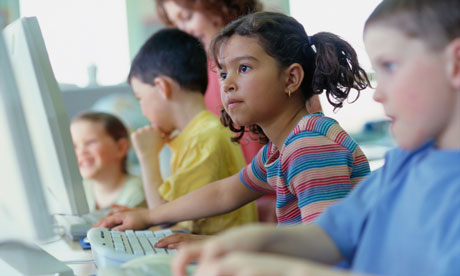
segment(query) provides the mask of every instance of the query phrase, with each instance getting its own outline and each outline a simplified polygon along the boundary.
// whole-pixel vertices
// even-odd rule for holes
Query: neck
[[[176,129],[183,130],[193,119],[198,114],[206,109],[204,101],[204,97],[201,93],[195,92],[188,92],[186,91],[181,93],[176,99],[172,106],[172,112]]]
[[[108,171],[91,179],[92,183],[94,189],[101,192],[112,192],[122,187],[124,183],[125,179],[127,175],[121,171],[119,170],[106,170]]]
[[[281,114],[279,114],[272,120],[268,122],[264,122],[259,125],[272,143],[279,149],[281,148],[284,142],[301,118],[308,114],[307,110],[305,105],[296,104],[294,107],[290,107],[285,109],[286,111]]]

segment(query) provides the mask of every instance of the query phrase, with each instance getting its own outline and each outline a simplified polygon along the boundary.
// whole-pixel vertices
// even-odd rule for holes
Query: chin
[[[395,139],[398,145],[402,148],[409,151],[416,150],[427,143],[430,140],[428,139],[407,139],[407,136],[405,139],[401,138],[399,139],[396,137]]]
[[[94,172],[93,171],[85,170],[80,170],[80,173],[83,179],[90,179],[94,176]]]

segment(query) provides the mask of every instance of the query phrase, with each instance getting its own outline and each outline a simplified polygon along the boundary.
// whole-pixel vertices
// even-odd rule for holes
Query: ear
[[[448,71],[449,77],[449,80],[450,78],[452,84],[456,91],[460,91],[460,38],[458,38],[452,41],[451,41],[447,47]]]
[[[170,99],[172,95],[172,84],[169,78],[163,76],[159,76],[154,79],[154,85],[158,87],[160,93],[163,97],[166,100]]]
[[[292,63],[286,70],[285,68],[286,78],[285,93],[290,95],[298,90],[304,78],[304,71],[301,65],[297,63]]]
[[[121,138],[117,140],[117,144],[119,151],[120,156],[122,157],[126,156],[127,153],[129,149],[130,145],[129,139],[127,138]]]

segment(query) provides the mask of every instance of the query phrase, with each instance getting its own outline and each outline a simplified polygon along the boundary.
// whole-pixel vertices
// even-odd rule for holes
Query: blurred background
[[[153,33],[163,27],[156,15],[154,0],[0,0],[0,28],[20,17],[27,16],[36,16],[40,24],[56,79],[60,84],[69,118],[84,110],[92,109],[117,113],[132,130],[149,123],[141,114],[138,104],[126,82],[131,60],[148,37]],[[320,31],[329,31],[337,34],[352,44],[358,53],[359,59],[371,78],[373,74],[362,41],[362,32],[365,20],[380,0],[323,0],[319,1],[309,0],[262,0],[265,10],[276,11],[291,15],[303,24],[308,34],[312,35]],[[388,133],[388,123],[385,119],[382,106],[372,100],[373,90],[369,89],[362,92],[359,99],[354,104],[347,104],[341,109],[335,112],[324,97],[320,98],[326,115],[334,118],[365,147],[366,152],[370,159],[380,159],[388,147],[392,145],[392,140]]]

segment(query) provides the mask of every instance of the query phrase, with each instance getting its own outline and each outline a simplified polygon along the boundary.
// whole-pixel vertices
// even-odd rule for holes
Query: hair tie
[[[311,36],[308,36],[307,34],[308,43],[310,48],[311,48],[316,55],[317,52],[316,48],[315,46],[312,42]]]

